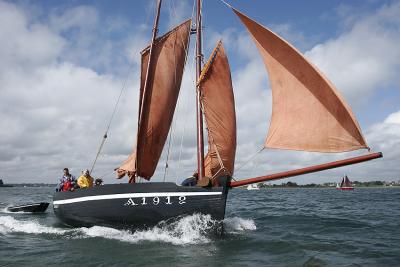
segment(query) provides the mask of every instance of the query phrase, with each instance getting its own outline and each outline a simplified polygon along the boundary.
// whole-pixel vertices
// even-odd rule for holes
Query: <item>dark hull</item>
[[[43,202],[39,203],[35,203],[23,205],[16,206],[12,207],[8,207],[7,210],[11,212],[29,212],[36,213],[45,212],[49,205],[50,204],[46,202]]]
[[[85,189],[78,189],[73,192],[55,192],[53,200],[54,212],[59,219],[65,223],[72,226],[85,226],[102,225],[115,227],[132,228],[151,226],[163,221],[173,219],[182,216],[191,215],[195,213],[210,214],[213,219],[222,220],[225,214],[227,191],[226,187],[203,188],[194,186],[193,187],[179,186],[173,183],[139,183],[137,184],[120,184],[106,185]]]

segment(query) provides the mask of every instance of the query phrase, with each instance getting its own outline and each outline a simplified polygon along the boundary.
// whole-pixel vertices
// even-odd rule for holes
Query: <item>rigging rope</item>
[[[94,169],[95,166],[98,158],[100,154],[106,140],[107,139],[109,130],[115,114],[119,103],[123,92],[126,87],[128,76],[127,76],[120,91],[119,95],[116,102],[112,113],[106,128],[105,134],[104,134],[98,150],[95,158],[91,168],[90,171],[90,175]],[[132,67],[133,66],[131,66],[128,71],[128,73],[131,71]]]
[[[175,121],[176,121],[174,116],[173,115],[173,120],[171,124],[169,135],[168,146],[166,158],[164,171],[163,182],[165,182],[166,177],[168,168],[169,166],[168,161],[169,163],[169,157],[172,144],[172,138],[174,129]],[[169,6],[170,14],[175,13],[174,16],[175,18],[177,14],[176,13],[175,6],[172,4],[175,2],[171,1]],[[174,59],[174,67],[175,65],[174,73],[174,77],[176,83],[176,73],[177,69],[176,58],[175,56]],[[173,51],[174,49],[174,54],[176,57],[175,49],[176,47],[174,43],[174,46]],[[185,52],[187,56],[187,49],[185,46]],[[183,40],[181,37],[181,42],[183,45]],[[179,107],[179,101],[178,104],[177,111]],[[186,62],[186,57],[185,60]]]
[[[254,173],[255,174],[258,167],[260,163],[258,160],[254,160],[254,167],[251,171],[251,177],[254,177]]]
[[[108,136],[108,132],[110,128],[111,124],[115,114],[123,92],[126,87],[127,81],[129,76],[127,76],[120,91],[120,93],[115,104],[113,111],[106,129],[105,134],[104,134],[100,145],[94,161],[91,168],[90,173],[93,171],[96,164],[98,158],[100,154],[106,140]],[[150,19],[150,12],[147,12],[146,21],[146,25],[147,25]],[[130,66],[128,70],[128,73],[130,73],[133,67],[132,65]],[[105,176],[106,175],[113,173],[114,171],[110,173],[108,173],[100,177],[101,178]]]
[[[169,163],[169,158],[171,147],[173,131],[173,127],[174,123],[173,121],[169,135],[169,137],[167,153],[164,172],[163,182],[165,182],[167,172],[168,166],[169,168],[168,161]]]
[[[109,172],[105,173],[98,177],[99,178],[101,178],[99,179],[106,177],[104,176],[112,175],[110,174],[114,173],[114,171]]]
[[[183,143],[188,123],[188,118],[190,114],[189,112],[184,112],[184,118],[182,136],[181,136],[179,153],[178,160],[178,165],[177,169],[180,170],[181,168],[182,159]],[[195,66],[195,62],[193,59],[192,64],[189,65],[190,67],[189,71],[192,83],[192,84],[196,84],[195,78],[195,74],[194,70]],[[191,98],[190,92],[188,92],[185,99],[185,105],[184,110],[187,110],[189,101],[190,96]],[[196,56],[196,52],[197,51],[193,50],[193,58],[197,57]],[[194,12],[194,6],[193,9],[192,18],[193,20]],[[177,183],[177,177],[176,175],[175,183]],[[194,4],[195,6],[195,2],[194,0]]]
[[[240,166],[237,169],[236,167],[236,171],[240,170],[241,169],[246,165],[252,160],[257,157],[260,152],[262,152],[265,148],[266,147],[262,147],[259,151],[254,154],[246,161]]]
[[[181,168],[183,144],[184,139],[186,131],[187,121],[188,121],[189,113],[187,112],[183,112],[184,116],[183,121],[183,125],[182,134],[181,136],[178,160],[177,168],[178,172]],[[191,78],[193,84],[195,84],[194,73],[193,69],[194,69],[195,62],[193,60],[192,64],[189,64],[189,74]],[[185,111],[187,110],[190,96],[189,92],[187,92],[186,97],[182,97],[184,100],[184,105],[182,109]],[[192,11],[191,17],[192,25],[193,23],[193,18],[195,14],[195,12],[196,0],[193,0]],[[178,176],[176,173],[175,178],[175,183],[177,183]],[[187,55],[189,54],[187,50],[186,52],[186,61],[187,59]],[[180,103],[181,101],[178,102],[179,108],[181,107]],[[191,24],[191,28],[193,28],[193,24],[192,26]],[[189,46],[187,48],[189,51]],[[194,50],[194,54],[195,56],[195,52]]]

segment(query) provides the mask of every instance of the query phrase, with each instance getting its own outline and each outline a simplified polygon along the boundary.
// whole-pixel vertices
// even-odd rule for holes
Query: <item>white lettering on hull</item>
[[[153,200],[150,203],[156,206],[161,203],[163,203],[167,205],[170,205],[174,203],[172,202],[171,201],[171,196],[168,196],[162,199],[161,199],[157,196],[151,199]],[[123,205],[126,206],[136,206],[140,205],[142,206],[147,205],[147,202],[145,197],[142,197],[140,203],[139,201],[135,202],[136,201],[132,198],[129,198],[127,202]],[[178,201],[179,205],[186,204],[186,196],[179,196]],[[165,200],[165,202],[162,201]]]
[[[121,199],[125,198],[129,200],[135,198],[145,198],[150,197],[148,198],[163,197],[179,197],[179,204],[183,204],[187,196],[205,196],[218,195],[222,195],[222,192],[154,192],[152,193],[131,193],[117,194],[101,195],[81,197],[53,201],[53,205],[59,205],[76,203],[90,201],[102,200]],[[167,200],[167,205],[172,199]],[[146,203],[145,201],[141,203]]]

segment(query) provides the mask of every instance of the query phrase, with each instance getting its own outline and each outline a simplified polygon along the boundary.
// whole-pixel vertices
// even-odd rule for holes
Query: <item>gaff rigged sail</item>
[[[205,175],[209,177],[224,175],[233,176],[236,147],[236,120],[234,102],[234,97],[229,64],[222,45],[221,40],[217,45],[204,68],[203,69],[199,79],[199,83],[202,94],[201,100],[208,131],[208,152],[205,159]]]
[[[350,181],[347,176],[346,174],[344,178],[343,176],[342,182],[340,186],[343,187],[343,186],[346,187],[351,187],[352,185]]]
[[[139,176],[149,180],[154,173],[163,149],[172,121],[181,84],[184,67],[185,65],[189,40],[191,21],[188,20],[164,35],[156,39],[153,49],[152,62],[148,76],[148,86],[146,90],[147,97],[143,97],[144,87],[149,58],[149,47],[142,51],[141,75],[140,101],[139,105],[144,107],[142,122],[138,130],[138,137],[136,149],[123,164],[118,170],[118,175],[123,176],[126,172],[135,173]]]
[[[261,55],[268,72],[272,90],[273,102],[271,123],[264,147],[284,149],[325,152],[339,152],[350,151],[367,147],[359,126],[350,108],[337,91],[332,83],[325,78],[321,72],[306,59],[291,45],[274,33],[233,8],[233,10],[247,28]]]
[[[341,183],[340,182],[340,187],[346,186],[345,185],[345,179],[343,176]]]

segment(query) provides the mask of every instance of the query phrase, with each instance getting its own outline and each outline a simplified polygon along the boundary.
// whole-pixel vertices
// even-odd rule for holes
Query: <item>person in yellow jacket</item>
[[[85,170],[82,175],[78,178],[77,183],[80,188],[86,188],[93,187],[93,180],[94,180],[90,175],[89,170]]]

